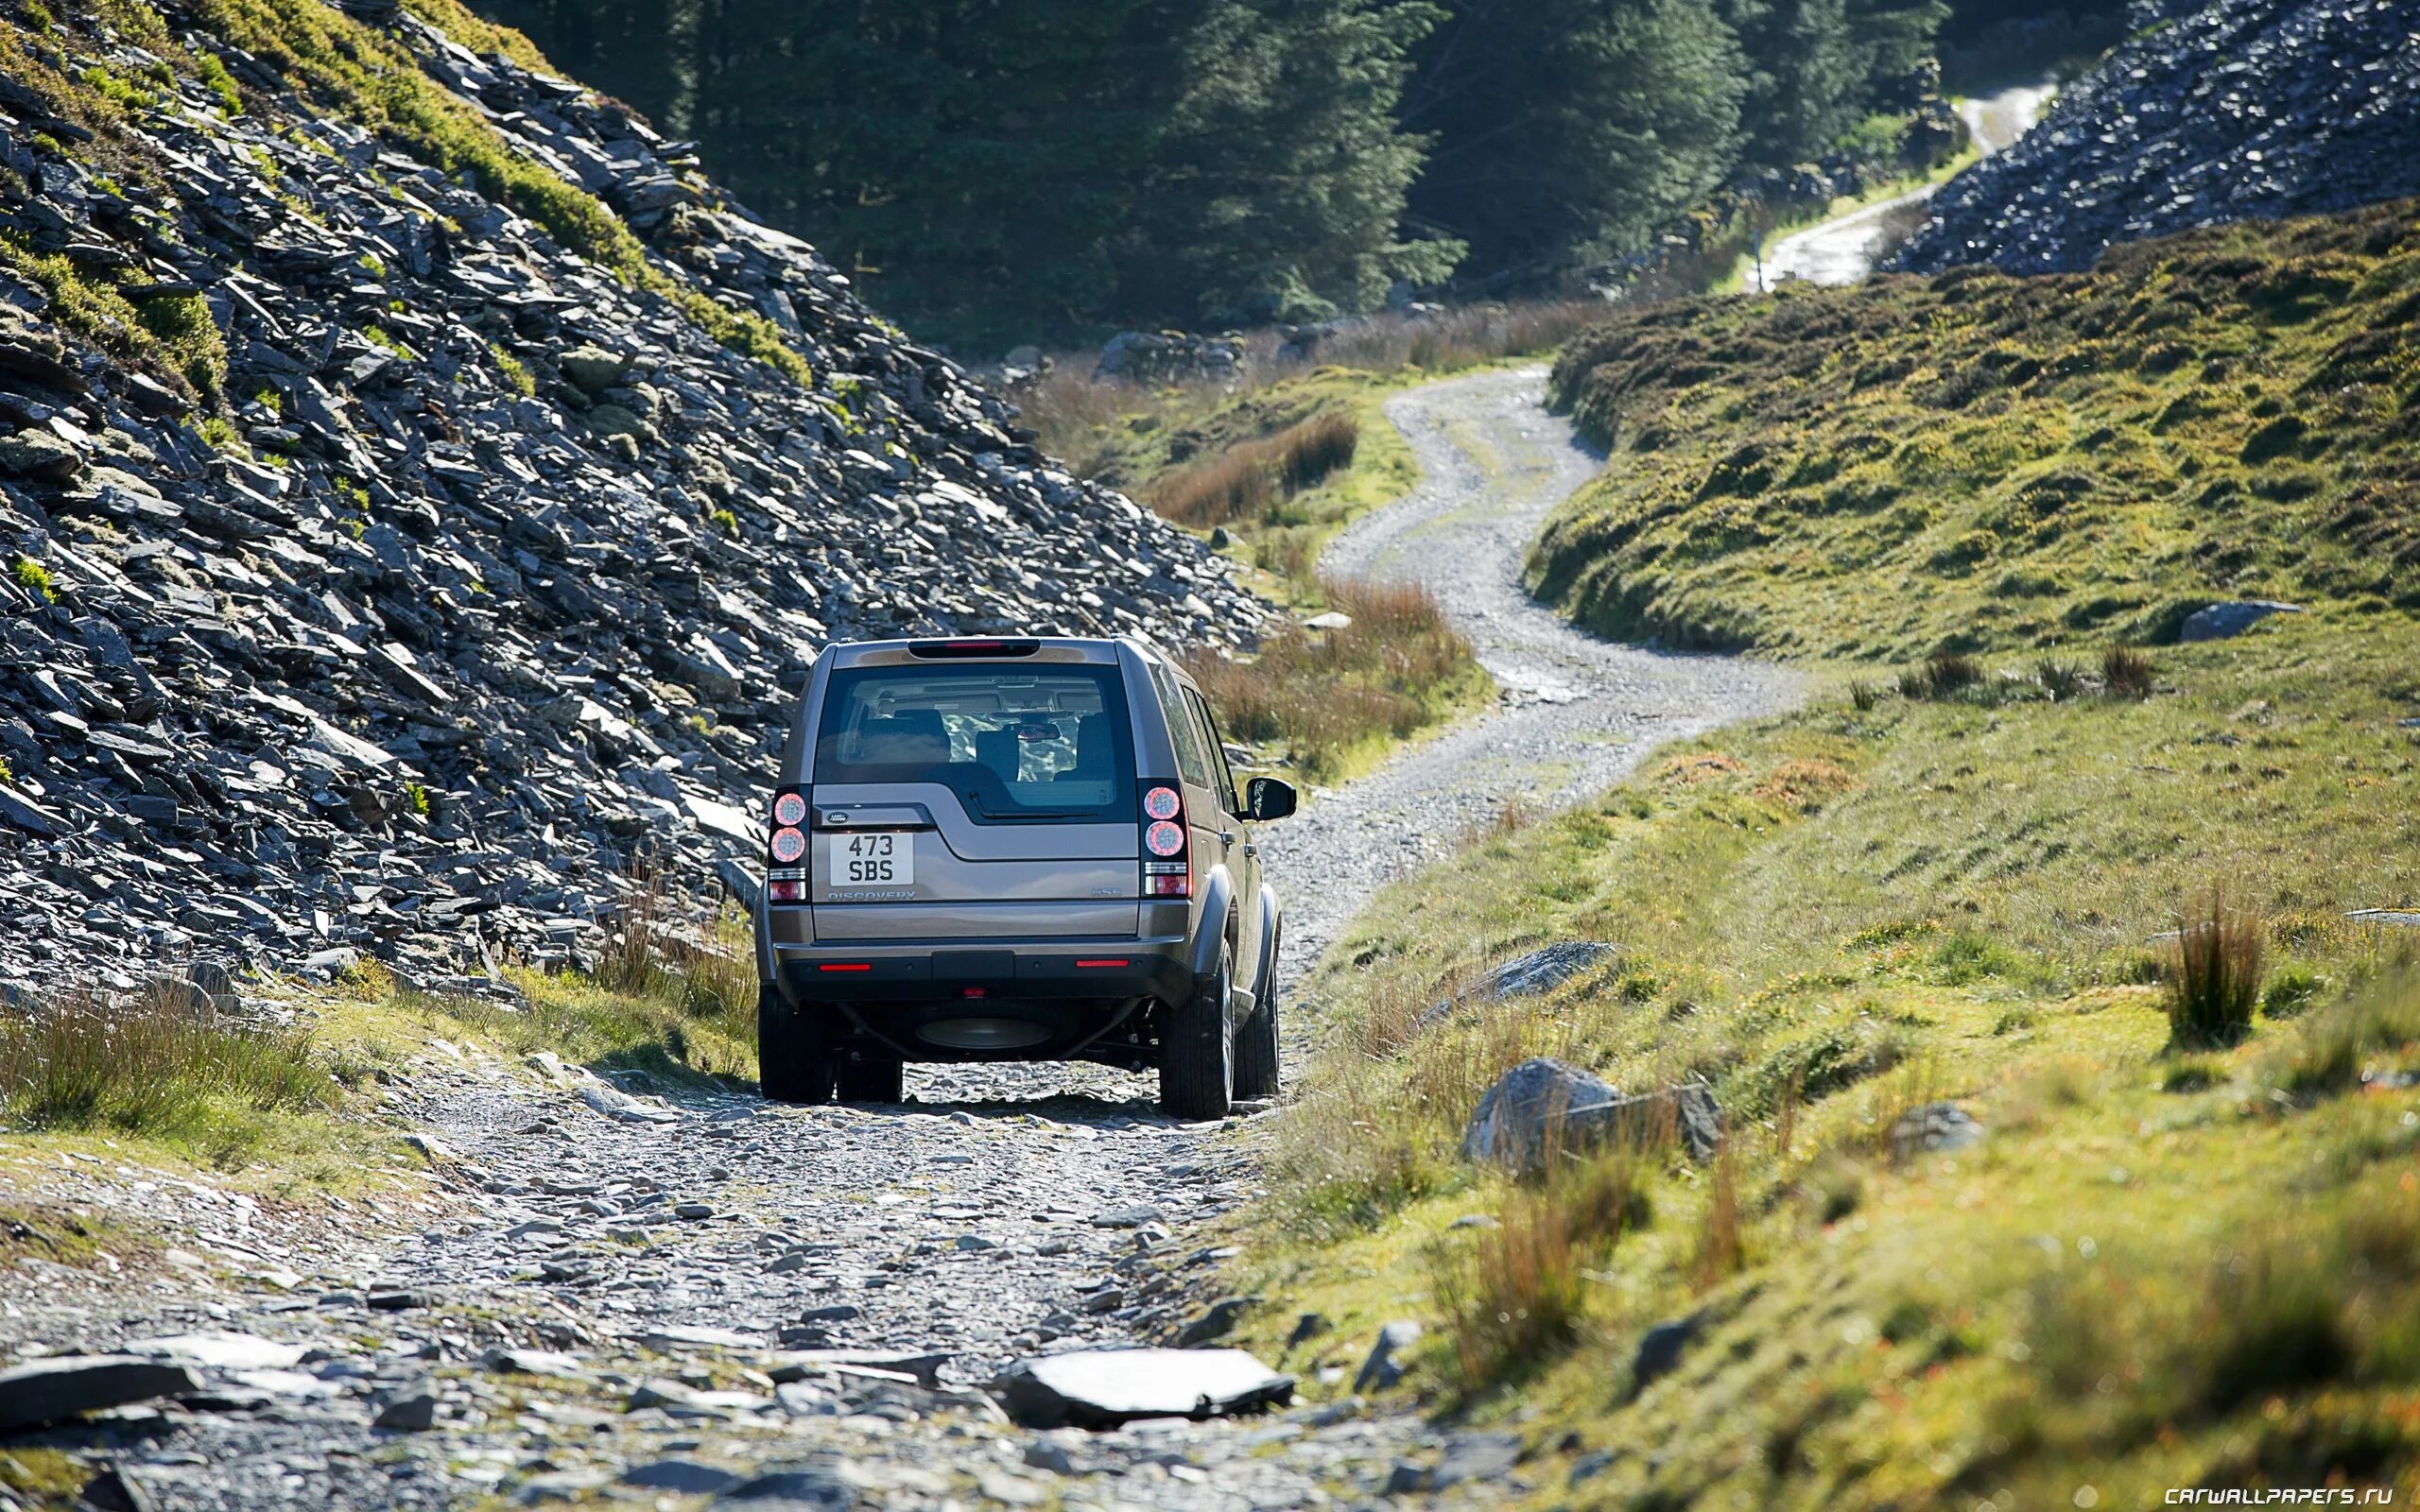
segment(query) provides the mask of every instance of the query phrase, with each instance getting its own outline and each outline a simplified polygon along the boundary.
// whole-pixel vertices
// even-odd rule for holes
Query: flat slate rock
[[[285,1370],[298,1364],[306,1352],[306,1346],[282,1343],[254,1335],[226,1331],[205,1331],[190,1333],[132,1340],[122,1347],[123,1353],[170,1359],[227,1370]]]
[[[200,1386],[187,1366],[131,1355],[92,1355],[43,1359],[0,1371],[0,1434],[62,1421],[84,1414],[160,1398],[197,1393]]]
[[[1545,993],[1608,962],[1618,960],[1624,948],[1609,941],[1562,941],[1495,965],[1462,992],[1442,1000],[1424,1012],[1418,1023],[1424,1028],[1468,1004]]]
[[[1076,1351],[1020,1362],[1004,1376],[995,1392],[1010,1416],[1024,1426],[1042,1429],[1061,1427],[1109,1428],[1138,1418],[1186,1418],[1198,1420],[1253,1411],[1290,1401],[1296,1378],[1273,1372],[1245,1350],[1133,1349]]]
[[[776,1383],[795,1381],[822,1368],[879,1371],[911,1377],[927,1389],[938,1386],[940,1370],[953,1358],[950,1352],[838,1349],[785,1350],[775,1354],[768,1373]]]
[[[2186,617],[2180,628],[2179,642],[2187,643],[2233,638],[2273,613],[2302,613],[2301,607],[2275,601],[2238,601],[2210,605]]]

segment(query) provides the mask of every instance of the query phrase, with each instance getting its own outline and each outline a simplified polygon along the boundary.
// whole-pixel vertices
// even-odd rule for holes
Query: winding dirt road
[[[1764,258],[1764,277],[1769,286],[1792,278],[1828,286],[1854,284],[1867,277],[1882,251],[1893,215],[1931,198],[1940,185],[1931,186],[1869,206],[1777,240]],[[2056,86],[2046,82],[2011,87],[1987,95],[1958,100],[1956,108],[1981,154],[1987,157],[2008,148],[2036,122],[2056,94]]]
[[[0,1297],[0,1352],[141,1349],[184,1359],[207,1390],[199,1400],[45,1436],[106,1460],[157,1507],[250,1512],[455,1506],[493,1496],[529,1505],[601,1493],[672,1509],[712,1496],[738,1509],[1025,1506],[1228,1510],[1325,1505],[1377,1497],[1398,1457],[1426,1454],[1432,1430],[1409,1415],[1302,1408],[1240,1422],[1163,1421],[1099,1435],[1016,1430],[979,1388],[1014,1359],[1060,1348],[1161,1340],[1196,1314],[1224,1256],[1201,1235],[1254,1190],[1248,1159],[1219,1126],[1174,1126],[1156,1112],[1150,1080],[1094,1068],[911,1068],[903,1109],[803,1108],[609,1080],[542,1056],[512,1061],[444,1045],[389,1089],[428,1172],[363,1173],[365,1194],[343,1212],[280,1212],[168,1174],[82,1156],[0,1169],[0,1194],[142,1215],[177,1246],[149,1269],[103,1282],[85,1267],[23,1259],[28,1284]],[[1526,598],[1517,575],[1537,524],[1599,465],[1541,405],[1543,369],[1490,372],[1406,393],[1388,406],[1426,469],[1426,484],[1335,542],[1331,568],[1428,583],[1507,692],[1499,708],[1452,728],[1269,832],[1269,865],[1288,902],[1288,973],[1295,978],[1370,894],[1515,799],[1547,808],[1617,779],[1657,741],[1783,705],[1793,679],[1771,666],[1611,646],[1580,635]],[[904,1351],[920,1359],[802,1362],[781,1352],[805,1347]],[[1503,1489],[1481,1478],[1450,1496],[1487,1505]],[[1350,1361],[1371,1341],[1337,1338],[1323,1348]]]

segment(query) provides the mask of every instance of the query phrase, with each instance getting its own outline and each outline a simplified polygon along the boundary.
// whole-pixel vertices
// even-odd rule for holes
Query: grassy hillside
[[[1681,644],[1851,658],[2171,637],[2184,613],[2216,599],[2268,596],[2325,604],[2344,620],[2407,631],[2420,589],[2420,237],[2408,203],[2318,221],[2233,227],[2117,250],[2095,274],[2022,280],[1975,269],[1752,301],[1690,301],[1626,312],[1564,351],[1553,392],[1616,456],[1601,479],[1551,522],[1531,562],[1537,591],[1601,633]]]
[[[2420,933],[2346,921],[2346,909],[2420,903],[2419,678],[2403,647],[2300,620],[2240,642],[2161,651],[2146,696],[2077,686],[2055,700],[2013,660],[1950,696],[1845,698],[1664,753],[1594,806],[1475,844],[1384,898],[1334,951],[1317,986],[1326,1039],[1276,1141],[1277,1180],[1246,1290],[1287,1300],[1255,1318],[1252,1342],[1299,1367],[1356,1364],[1378,1324],[1409,1315],[1432,1329],[1404,1388],[1456,1425],[1512,1426],[1532,1446],[1536,1506],[1967,1506],[2009,1491],[2016,1507],[2156,1505],[2164,1486],[2382,1482],[2420,1456],[2420,1099],[2397,1079],[2420,1070]],[[1727,1111],[1730,1153],[1710,1169],[1664,1149],[1568,1161],[1551,1177],[1519,1182],[1461,1161],[1456,1146],[1479,1094],[1505,1068],[1535,1053],[1591,1066],[1625,1091],[1704,1079]],[[2176,966],[2161,940],[2209,885],[2225,887],[2229,925],[2264,951],[2246,986],[2262,1008],[2240,1040],[2182,1040],[2166,1014]],[[1486,963],[1570,937],[1619,941],[1620,962],[1548,996],[1466,1009],[1422,1029],[1416,1017]],[[1893,1125],[1911,1108],[1948,1101],[1981,1124],[1981,1143],[1954,1154],[1894,1148]],[[1702,1331],[1676,1372],[1634,1395],[1634,1358],[1649,1328],[1693,1317]],[[1308,1348],[1284,1349],[1303,1311],[1337,1325]]]
[[[1628,312],[1565,354],[1558,388],[1616,453],[1603,477],[1553,524],[1536,558],[1546,588],[1603,631],[1833,661],[1814,706],[1651,755],[1638,777],[1575,813],[1475,838],[1448,862],[1389,891],[1331,953],[1308,993],[1321,1038],[1281,1125],[1245,1291],[1285,1300],[1252,1315],[1248,1341],[1340,1394],[1379,1324],[1408,1316],[1429,1326],[1398,1394],[1460,1428],[1512,1431],[1526,1446],[1524,1506],[2155,1507],[2170,1487],[2420,1486],[2420,932],[2348,914],[2420,908],[2420,524],[2412,455],[2420,266],[2405,219],[2384,212],[2139,248],[2095,276],[2025,283],[1976,275]],[[1703,1166],[1666,1144],[1565,1157],[1522,1179],[1462,1160],[1460,1137],[1481,1093],[1512,1063],[1544,1053],[1592,1068],[1627,1092],[1703,1080],[1726,1110],[1726,1151]],[[1617,960],[1549,994],[1426,1015],[1481,970],[1545,942],[1616,941]],[[2193,606],[2249,595],[2306,604],[2224,643],[2160,645]],[[1642,1340],[1682,1324],[1670,1371],[1639,1368]],[[1914,1136],[1964,1121],[1977,1141],[1933,1151]],[[1302,1312],[1333,1328],[1289,1346]]]

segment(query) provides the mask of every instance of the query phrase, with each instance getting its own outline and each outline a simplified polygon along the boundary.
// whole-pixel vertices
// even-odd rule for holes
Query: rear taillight
[[[1141,792],[1144,854],[1142,864],[1141,895],[1146,898],[1186,899],[1192,895],[1189,839],[1181,790],[1169,783],[1146,783]]]
[[[807,902],[807,880],[802,868],[789,874],[777,873],[768,880],[767,895],[769,902],[779,904],[796,904]]]
[[[767,851],[769,866],[774,868],[800,868],[807,856],[809,846],[807,832],[811,810],[810,797],[804,788],[791,787],[777,790],[772,804]],[[804,873],[803,869],[787,875],[777,869],[768,881],[773,902],[796,902],[804,900]],[[783,896],[781,884],[794,880],[800,888],[795,899]]]

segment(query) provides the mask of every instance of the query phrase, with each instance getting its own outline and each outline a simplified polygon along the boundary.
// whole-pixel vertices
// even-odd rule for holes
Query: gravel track
[[[1215,1295],[1214,1220],[1253,1194],[1246,1143],[1158,1115],[1150,1079],[1092,1068],[910,1068],[908,1108],[773,1108],[751,1098],[616,1086],[543,1055],[511,1064],[442,1047],[391,1090],[397,1108],[419,1129],[438,1190],[356,1205],[360,1229],[227,1201],[202,1185],[80,1159],[0,1170],[0,1193],[139,1212],[178,1233],[182,1252],[105,1286],[83,1268],[20,1261],[40,1285],[0,1298],[0,1345],[103,1349],[146,1335],[227,1329],[311,1349],[283,1367],[204,1366],[216,1407],[152,1409],[40,1440],[106,1453],[163,1508],[457,1506],[489,1494],[529,1504],[593,1492],[668,1508],[739,1473],[787,1469],[786,1493],[732,1506],[1067,1506],[1228,1509],[1374,1504],[1401,1458],[1426,1459],[1435,1433],[1409,1415],[1305,1408],[1236,1423],[1159,1422],[1102,1435],[1015,1430],[977,1390],[1005,1364],[1037,1349],[1164,1340]],[[1786,704],[1793,679],[1771,666],[1606,645],[1577,633],[1526,598],[1516,575],[1541,518],[1599,465],[1540,404],[1542,369],[1489,372],[1406,393],[1388,405],[1427,473],[1417,492],[1342,535],[1326,558],[1331,570],[1427,582],[1506,691],[1499,706],[1426,741],[1268,833],[1268,865],[1288,902],[1288,971],[1295,981],[1372,892],[1517,799],[1545,809],[1614,782],[1657,742]],[[931,1386],[823,1368],[778,1385],[767,1373],[780,1346],[906,1349],[941,1355]],[[1277,1363],[1295,1371],[1357,1364],[1371,1341],[1331,1337]],[[423,1394],[434,1426],[392,1433],[373,1420]],[[1488,1505],[1503,1488],[1480,1480],[1450,1495]]]
[[[1450,849],[1515,802],[1542,812],[1567,806],[1622,779],[1654,745],[1788,705],[1798,679],[1776,666],[1719,657],[1663,653],[1595,640],[1534,602],[1519,580],[1530,544],[1548,513],[1600,469],[1603,460],[1543,406],[1546,370],[1537,367],[1490,372],[1412,389],[1390,401],[1385,411],[1412,446],[1425,480],[1406,500],[1362,518],[1334,541],[1321,561],[1328,573],[1426,583],[1502,691],[1500,706],[1399,754],[1379,771],[1313,802],[1271,836],[1265,864],[1286,903],[1288,971],[1301,974],[1378,886]]]
[[[1942,186],[1935,184],[1844,215],[1774,241],[1766,258],[1764,271],[1769,284],[1793,278],[1823,285],[1843,285],[1862,282],[1885,249],[1889,220],[1897,211],[1929,201]],[[1956,108],[1981,155],[1988,158],[2007,149],[2040,118],[2058,91],[2055,85],[2046,82],[2013,86],[1989,95],[1958,100]]]

